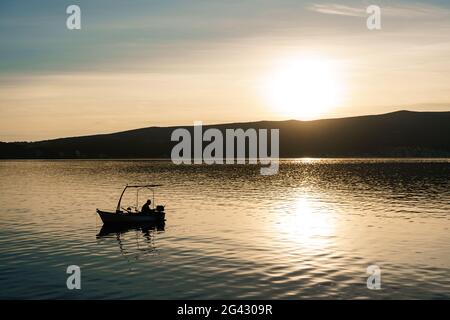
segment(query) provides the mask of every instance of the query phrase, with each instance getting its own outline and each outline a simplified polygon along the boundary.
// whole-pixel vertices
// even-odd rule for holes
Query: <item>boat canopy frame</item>
[[[127,184],[124,188],[119,199],[116,210],[116,214],[121,212],[121,201],[123,196],[125,192],[128,188],[136,188],[136,210],[138,210],[137,205],[138,207],[138,199],[139,191],[142,189],[148,189],[152,191],[152,197],[153,207],[155,206],[154,193],[154,188],[162,186],[161,184],[153,184],[133,185],[129,185]]]

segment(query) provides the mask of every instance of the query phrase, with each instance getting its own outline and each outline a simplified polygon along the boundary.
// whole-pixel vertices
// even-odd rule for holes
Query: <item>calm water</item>
[[[148,299],[179,298],[197,299],[220,298],[306,299],[313,298],[450,298],[450,160],[286,160],[281,163],[279,175],[261,177],[258,166],[176,166],[166,161],[0,161],[0,286],[0,298],[96,298],[144,298]],[[113,209],[124,184],[146,182],[165,184],[157,194],[157,202],[166,204],[167,220],[164,228],[145,230],[105,230],[95,212],[96,208]],[[83,289],[70,291],[66,287],[66,267],[73,264],[81,267]],[[369,290],[366,286],[366,267],[377,264],[382,271],[381,290]],[[135,203],[135,195],[131,193],[124,200],[125,204]]]

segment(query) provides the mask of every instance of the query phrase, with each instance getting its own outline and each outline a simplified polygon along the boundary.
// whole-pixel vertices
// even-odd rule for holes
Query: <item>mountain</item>
[[[223,132],[226,129],[241,128],[245,130],[249,128],[262,129],[280,129],[280,157],[450,157],[450,112],[421,112],[399,111],[387,114],[309,121],[266,121],[212,125],[204,126],[203,131],[209,128],[217,128]],[[178,127],[151,127],[109,134],[65,138],[33,142],[14,142],[10,143],[0,142],[0,158],[5,159],[82,158],[170,158],[172,147],[179,142],[172,142],[170,138],[172,131],[178,128],[185,128],[192,132],[193,126],[180,126]]]

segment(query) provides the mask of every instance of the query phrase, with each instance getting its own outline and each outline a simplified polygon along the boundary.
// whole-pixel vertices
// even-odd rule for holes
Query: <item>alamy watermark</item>
[[[67,29],[72,30],[80,30],[81,28],[81,8],[77,5],[69,5],[66,9],[66,13],[70,15],[66,18],[66,25]]]
[[[194,124],[194,135],[193,140],[189,130],[182,128],[175,129],[171,135],[171,141],[179,142],[172,148],[171,155],[172,162],[176,164],[247,164],[255,164],[259,163],[264,166],[259,170],[262,175],[272,175],[278,173],[279,165],[279,129],[270,129],[270,154],[269,156],[268,129],[258,129],[250,128],[244,131],[243,129],[225,129],[225,140],[222,131],[216,128],[210,128],[203,132],[202,122],[196,121]],[[209,142],[203,150],[203,142]],[[248,147],[248,157],[246,157],[246,144]]]
[[[67,278],[66,283],[66,285],[69,290],[73,290],[75,289],[80,290],[81,288],[81,270],[79,266],[75,265],[71,265],[67,267],[66,273],[71,275]]]
[[[379,6],[375,5],[371,5],[367,7],[366,11],[369,15],[369,16],[366,21],[367,28],[370,30],[381,30],[381,9]]]
[[[375,265],[371,265],[367,267],[366,272],[366,273],[370,275],[367,279],[367,288],[371,290],[380,290],[381,288],[381,269],[379,266]]]

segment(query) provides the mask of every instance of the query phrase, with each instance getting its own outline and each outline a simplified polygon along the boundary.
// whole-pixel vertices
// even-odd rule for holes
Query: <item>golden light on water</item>
[[[342,101],[343,91],[342,79],[340,79],[339,72],[336,63],[328,59],[314,57],[316,58],[303,58],[287,59],[278,64],[268,75],[264,85],[264,95],[269,105],[273,108],[275,112],[285,117],[303,120],[309,120],[318,118],[339,105]]]
[[[325,209],[320,207],[316,208],[312,202],[306,197],[299,197],[290,207],[287,215],[283,216],[283,221],[279,224],[280,232],[289,238],[289,239],[305,246],[309,246],[316,249],[321,247],[327,244],[334,233],[335,227],[331,213]]]

